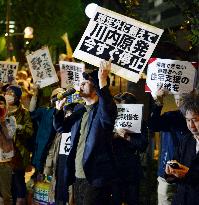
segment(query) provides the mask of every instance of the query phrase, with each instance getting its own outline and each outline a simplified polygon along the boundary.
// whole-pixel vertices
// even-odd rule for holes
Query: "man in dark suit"
[[[168,182],[177,182],[178,184],[177,192],[173,200],[172,205],[199,205],[199,94],[196,90],[191,93],[185,95],[183,98],[182,104],[180,108],[181,111],[185,117],[187,126],[191,133],[186,135],[182,141],[174,157],[174,160],[168,161],[166,168],[166,177]]]
[[[74,193],[76,205],[105,205],[109,204],[109,198],[110,196],[109,191],[110,183],[114,176],[114,167],[112,157],[112,135],[115,121],[117,114],[117,108],[109,91],[107,80],[111,66],[111,62],[107,62],[103,61],[100,65],[99,71],[88,74],[84,73],[84,79],[80,87],[80,95],[85,102],[85,105],[77,105],[75,108],[73,113],[69,117],[65,118],[62,109],[55,114],[54,119],[54,123],[55,129],[59,132],[71,132],[71,149],[67,161],[67,176],[68,184],[74,184]]]

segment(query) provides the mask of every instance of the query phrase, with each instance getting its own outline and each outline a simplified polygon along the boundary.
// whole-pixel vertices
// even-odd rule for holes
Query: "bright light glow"
[[[14,29],[9,29],[10,34],[11,33],[14,33]]]
[[[5,36],[8,36],[8,33],[5,33]]]
[[[27,45],[31,42],[28,41],[26,41],[26,45]]]
[[[33,38],[33,31],[34,31],[32,27],[26,27],[24,30],[24,38]]]
[[[92,18],[94,16],[95,12],[96,8],[97,10],[98,5],[94,3],[91,3],[90,5],[89,3],[85,9],[85,14],[90,18]]]
[[[15,25],[9,25],[9,28],[15,28]]]

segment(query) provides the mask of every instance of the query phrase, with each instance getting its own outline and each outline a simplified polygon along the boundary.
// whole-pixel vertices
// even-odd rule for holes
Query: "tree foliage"
[[[185,19],[185,22],[180,27],[187,30],[191,32],[187,35],[187,40],[191,41],[193,47],[194,46],[199,46],[199,8],[199,0],[166,0],[172,2],[176,7],[180,9]]]
[[[56,0],[58,1],[51,0],[45,1],[47,0],[25,0],[27,1],[19,0],[11,0],[11,11],[10,15],[12,20],[16,21],[16,32],[19,33],[23,32],[25,27],[30,26],[34,29],[34,38],[32,41],[33,44],[42,45],[58,45],[61,43],[63,43],[60,37],[61,37],[66,31],[71,39],[76,33],[80,32],[82,25],[84,25],[84,15],[81,3],[81,0]],[[5,6],[5,0],[4,2],[4,8]]]

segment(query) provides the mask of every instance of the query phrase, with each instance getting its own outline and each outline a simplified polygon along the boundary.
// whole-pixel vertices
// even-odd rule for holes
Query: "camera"
[[[167,162],[167,163],[171,168],[175,169],[179,169],[180,168],[178,164],[179,163],[173,162]]]

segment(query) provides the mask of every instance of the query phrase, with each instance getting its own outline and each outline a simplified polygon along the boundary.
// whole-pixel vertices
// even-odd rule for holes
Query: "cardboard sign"
[[[59,63],[60,67],[61,79],[61,87],[66,88],[71,85],[77,90],[81,89],[80,88],[80,83],[82,80],[83,79],[82,74],[83,70],[85,66],[83,63],[77,63],[64,61],[60,61]]]
[[[26,56],[30,69],[33,79],[34,83],[40,86],[40,88],[42,88],[52,84],[59,81],[54,67],[52,63],[52,62],[48,48],[44,48],[36,51],[32,54],[30,54]]]
[[[143,112],[143,104],[117,104],[117,108],[118,114],[115,124],[115,129],[117,129],[121,128],[130,131],[128,132],[137,133],[141,133],[142,114]]]
[[[20,63],[16,62],[12,62],[0,61],[0,82],[5,83],[11,83],[16,77],[17,72],[18,68],[18,64]]]
[[[93,65],[99,67],[101,59],[109,60],[110,58],[112,61],[112,67],[111,72],[128,80],[133,82],[137,82],[143,70],[146,65],[148,60],[153,52],[163,32],[163,30],[155,27],[130,18],[103,8],[98,6],[93,17],[90,21],[74,53],[73,57],[80,59]]]
[[[194,66],[190,62],[186,61],[173,60],[169,59],[151,58],[148,63],[147,77],[146,81],[147,85],[150,89],[153,96],[154,94],[162,84],[162,88],[164,88],[170,91],[170,93],[174,94],[187,93],[193,90],[196,73],[196,70]]]

